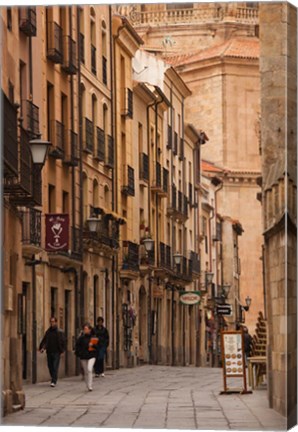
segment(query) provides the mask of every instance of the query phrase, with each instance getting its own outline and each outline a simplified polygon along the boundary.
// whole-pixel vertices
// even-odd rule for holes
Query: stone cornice
[[[228,184],[239,185],[237,184],[257,185],[257,179],[260,177],[261,173],[260,171],[256,172],[257,171],[241,170],[234,171],[228,170],[226,170],[221,173],[217,173],[216,175],[222,180],[224,184]],[[215,176],[212,174],[208,175],[209,178]]]
[[[263,234],[265,240],[268,240],[275,235],[281,232],[283,230],[286,236],[290,231],[293,235],[297,236],[297,227],[295,223],[292,220],[288,212],[285,212],[279,219],[278,221],[264,231]],[[287,227],[287,233],[286,230],[286,225]]]

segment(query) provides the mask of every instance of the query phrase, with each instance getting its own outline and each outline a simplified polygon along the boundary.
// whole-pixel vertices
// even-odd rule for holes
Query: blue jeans
[[[106,347],[104,346],[100,346],[97,351],[97,355],[95,365],[95,374],[100,374],[104,373],[104,360],[106,352]]]
[[[50,374],[52,383],[56,384],[58,377],[58,371],[60,359],[60,353],[57,352],[53,353],[48,353],[47,351],[47,359],[48,367]]]

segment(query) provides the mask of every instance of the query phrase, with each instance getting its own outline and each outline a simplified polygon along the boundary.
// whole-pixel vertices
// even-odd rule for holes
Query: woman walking
[[[92,391],[93,367],[95,363],[97,351],[96,348],[98,342],[97,338],[93,336],[92,327],[88,322],[83,325],[83,334],[77,339],[75,351],[76,356],[80,358],[81,364],[84,371],[84,376],[87,388],[90,391]]]

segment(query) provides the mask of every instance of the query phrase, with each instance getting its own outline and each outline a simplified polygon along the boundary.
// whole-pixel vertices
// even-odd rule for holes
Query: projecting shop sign
[[[186,292],[181,292],[180,295],[180,302],[185,305],[194,305],[200,303],[201,298],[201,294],[200,291],[190,291]]]
[[[46,214],[46,245],[45,249],[48,251],[54,251],[69,250],[69,214]]]

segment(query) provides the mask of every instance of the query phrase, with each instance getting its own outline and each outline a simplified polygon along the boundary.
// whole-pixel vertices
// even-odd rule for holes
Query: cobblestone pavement
[[[191,429],[286,430],[285,418],[268,407],[266,389],[255,390],[252,394],[241,395],[237,394],[219,395],[222,388],[222,369],[184,367],[144,366],[137,368],[108,371],[105,378],[94,378],[93,392],[86,392],[85,384],[80,377],[65,378],[59,381],[56,388],[51,388],[48,382],[25,386],[26,398],[26,405],[25,409],[5,417],[1,422],[5,425],[21,425],[105,427]]]

